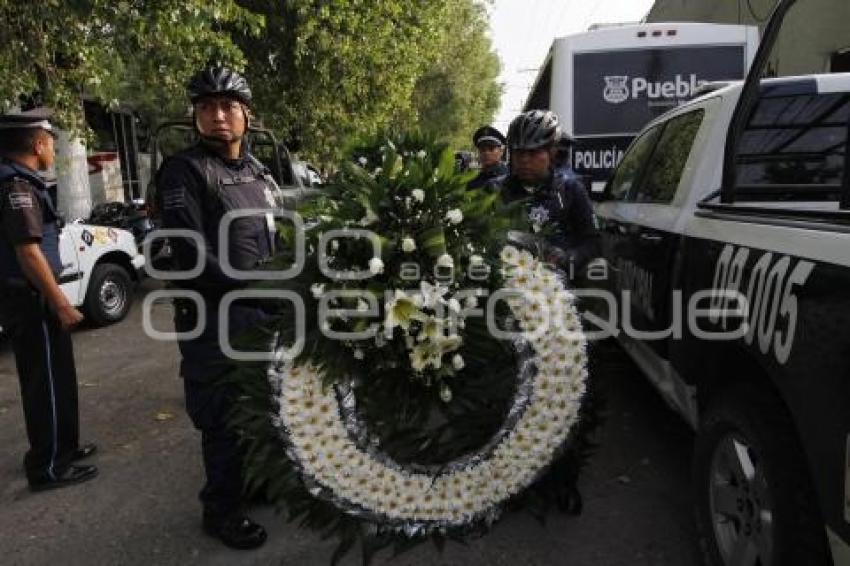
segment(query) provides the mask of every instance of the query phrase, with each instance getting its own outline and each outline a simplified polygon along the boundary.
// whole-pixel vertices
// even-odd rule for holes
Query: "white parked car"
[[[60,238],[60,251],[63,267],[60,277],[60,286],[73,306],[81,307],[88,322],[98,326],[108,325],[123,320],[132,304],[134,286],[142,278],[145,259],[138,249],[132,233],[118,228],[91,225],[82,223],[69,223],[63,228]]]

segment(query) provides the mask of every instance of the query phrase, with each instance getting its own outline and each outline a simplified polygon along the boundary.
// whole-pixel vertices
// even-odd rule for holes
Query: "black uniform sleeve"
[[[584,268],[588,262],[600,255],[600,240],[594,219],[592,205],[588,194],[582,183],[576,180],[569,180],[564,185],[563,196],[567,202],[564,221],[569,235],[566,250],[574,267],[576,272]]]
[[[5,238],[12,246],[30,242],[37,242],[41,240],[43,233],[42,223],[43,219],[40,203],[34,185],[24,180],[17,179],[10,182],[0,190],[2,201],[0,205],[0,223]]]
[[[196,278],[181,283],[202,293],[213,294],[223,294],[230,290],[244,286],[245,282],[229,277],[223,272],[217,251],[217,243],[210,240],[218,235],[217,226],[213,226],[209,234],[206,230],[204,198],[210,198],[206,193],[206,184],[197,171],[185,160],[178,158],[172,158],[164,162],[156,178],[159,207],[162,212],[162,223],[164,229],[180,229],[189,230],[199,235],[204,244],[205,266],[203,272]],[[186,238],[169,238],[178,269],[187,270],[197,265],[198,250],[196,241]]]

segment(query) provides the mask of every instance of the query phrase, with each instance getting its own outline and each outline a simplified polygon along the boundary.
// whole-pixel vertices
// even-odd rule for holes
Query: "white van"
[[[600,191],[635,136],[648,122],[691,98],[708,82],[744,79],[758,47],[758,27],[696,23],[653,23],[600,29],[555,39],[525,105],[525,109],[551,109],[558,114],[564,131],[576,139],[572,165],[578,174],[590,177],[594,191]]]

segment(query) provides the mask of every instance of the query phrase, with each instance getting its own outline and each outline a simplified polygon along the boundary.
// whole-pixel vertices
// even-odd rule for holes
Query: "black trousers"
[[[30,448],[24,459],[25,474],[31,481],[53,478],[66,471],[79,444],[79,425],[77,380],[71,336],[69,332],[62,329],[56,316],[40,295],[29,292],[20,292],[4,297],[4,322],[12,342],[20,384],[23,408]]]
[[[233,387],[221,382],[221,378],[235,368],[235,362],[223,355],[218,340],[217,303],[207,302],[208,324],[200,338],[178,342],[182,357],[180,369],[183,378],[187,413],[202,436],[202,451],[206,477],[206,482],[199,494],[205,513],[218,517],[223,517],[240,511],[243,505],[243,455],[236,432],[228,425],[228,417],[236,393]],[[230,313],[230,324],[226,331],[233,341],[246,330],[265,321],[268,317],[259,309],[233,306]],[[175,329],[180,333],[194,328],[195,314],[192,304],[178,301],[175,307]]]

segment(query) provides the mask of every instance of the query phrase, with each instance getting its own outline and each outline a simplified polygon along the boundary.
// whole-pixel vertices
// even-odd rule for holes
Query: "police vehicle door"
[[[622,325],[623,297],[625,291],[632,292],[632,288],[625,274],[633,263],[632,259],[635,255],[635,232],[638,228],[635,210],[629,199],[643,174],[647,163],[662,131],[661,127],[656,126],[645,131],[633,142],[606,188],[603,202],[596,207],[596,213],[602,238],[602,253],[609,265],[608,290],[613,294],[616,305],[616,313],[608,313],[606,320],[616,321],[618,327]]]
[[[614,206],[617,237],[623,240],[609,258],[613,259],[613,275],[620,293],[622,325],[632,336],[646,341],[661,357],[668,358],[668,338],[681,317],[674,316],[682,302],[672,291],[682,287],[672,276],[678,272],[674,264],[674,258],[682,243],[682,238],[674,229],[681,212],[681,199],[676,199],[677,191],[699,128],[703,121],[704,110],[698,109],[677,115],[647,131],[631,148],[612,182],[612,190],[624,191],[624,185],[628,186],[623,199]],[[609,238],[611,226],[604,226],[603,239]]]

